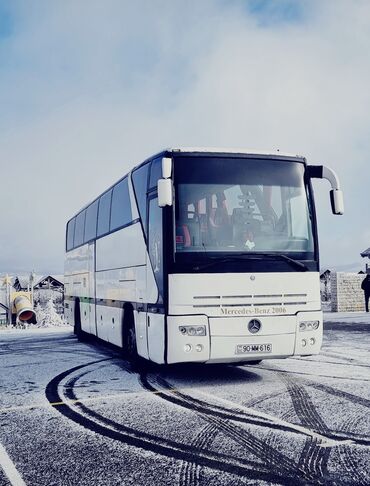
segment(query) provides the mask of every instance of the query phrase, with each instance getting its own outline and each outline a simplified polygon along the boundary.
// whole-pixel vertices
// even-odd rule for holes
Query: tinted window
[[[97,221],[98,201],[96,201],[90,205],[87,209],[86,211],[85,232],[84,242],[94,239],[96,237]]]
[[[162,178],[162,158],[158,158],[154,160],[153,161],[151,165],[150,182],[150,183],[149,187],[152,188],[157,186],[158,179]]]
[[[113,189],[112,203],[111,216],[110,229],[113,230],[129,223],[132,221],[132,217],[130,200],[128,186],[128,182],[126,177],[125,179],[118,183]]]
[[[147,184],[149,164],[146,164],[135,171],[132,176],[135,193],[138,205],[139,212],[143,226],[145,232],[146,230],[146,209],[147,195],[146,197],[147,189]]]
[[[97,236],[100,236],[104,234],[109,232],[110,216],[111,198],[112,194],[112,190],[111,190],[101,196],[99,202],[98,217]]]
[[[85,217],[86,211],[82,211],[76,218],[75,230],[74,241],[74,247],[78,246],[82,244],[83,244],[84,231],[85,221]]]
[[[161,301],[161,296],[163,296],[163,252],[162,229],[162,209],[158,205],[158,198],[150,199],[149,206],[149,254],[154,274],[158,287],[160,296],[159,301]]]
[[[66,247],[67,251],[71,250],[73,247],[74,234],[75,226],[75,218],[68,222],[67,229],[67,234]]]

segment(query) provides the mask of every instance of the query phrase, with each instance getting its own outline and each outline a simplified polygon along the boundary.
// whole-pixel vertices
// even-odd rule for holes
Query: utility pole
[[[31,300],[32,308],[34,307],[34,287],[35,273],[33,269],[32,272],[30,274],[29,280],[31,296]]]

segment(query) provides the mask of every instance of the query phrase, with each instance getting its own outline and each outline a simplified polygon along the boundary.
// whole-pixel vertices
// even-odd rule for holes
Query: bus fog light
[[[310,338],[310,344],[313,345],[314,345],[316,341],[315,342],[315,338]]]
[[[197,344],[195,349],[196,349],[197,352],[201,352],[203,349],[203,345],[199,344]]]
[[[192,347],[190,344],[186,344],[184,347],[184,351],[187,352],[191,352],[192,348]]]
[[[304,347],[308,344],[307,343],[306,339],[302,339],[301,343],[302,347]]]
[[[301,331],[305,331],[306,330],[306,326],[305,322],[300,322],[299,326],[299,330]]]
[[[187,334],[187,329],[184,327],[179,327],[179,329],[182,335],[183,333],[184,335]]]

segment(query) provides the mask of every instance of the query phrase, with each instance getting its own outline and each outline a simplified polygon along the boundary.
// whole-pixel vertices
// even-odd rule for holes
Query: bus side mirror
[[[171,177],[172,169],[172,159],[168,157],[163,157],[162,160],[162,176],[165,180],[166,179]]]
[[[173,202],[173,193],[172,180],[170,179],[160,179],[159,178],[157,187],[158,193],[158,203],[159,207],[172,206]]]
[[[331,206],[333,214],[338,215],[344,214],[344,204],[343,193],[340,187],[339,179],[336,173],[331,169],[326,166],[312,166],[308,165],[306,168],[306,172],[309,178],[313,178],[326,179],[330,182],[332,188],[330,192],[330,196]]]
[[[340,190],[331,190],[330,193],[330,198],[332,210],[333,214],[337,215],[341,215],[344,214],[344,207],[343,192]]]

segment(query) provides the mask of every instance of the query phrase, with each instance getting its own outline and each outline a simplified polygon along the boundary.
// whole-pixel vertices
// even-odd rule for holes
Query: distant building
[[[370,260],[370,246],[369,248],[365,250],[360,254],[361,256],[361,257],[365,258],[369,258]],[[370,272],[370,268],[368,264],[366,264],[366,271],[367,273]]]
[[[329,302],[331,299],[331,289],[330,285],[331,277],[331,269],[327,269],[321,273],[320,274],[320,283],[321,301],[324,302]]]
[[[369,258],[370,260],[370,248],[366,249],[368,250],[365,250],[361,253],[359,254],[363,257],[361,258]],[[370,273],[370,267],[366,262],[366,273]]]
[[[40,304],[44,306],[48,300],[52,298],[59,313],[63,313],[64,283],[64,275],[43,275],[35,275],[33,281],[33,285],[34,305]],[[30,286],[30,275],[21,275],[14,278],[13,286],[16,291],[31,291]]]
[[[53,300],[56,307],[58,313],[63,313],[64,285],[64,276],[56,276],[48,275],[35,280],[34,287],[33,285],[34,293],[34,301],[35,305],[39,303],[43,306],[45,306],[46,302],[51,299]]]
[[[63,293],[64,289],[64,276],[55,276],[49,275],[45,276],[39,275],[35,275],[33,281],[33,290],[39,290],[43,289],[52,290]],[[15,276],[13,286],[16,291],[30,291],[30,276]]]

